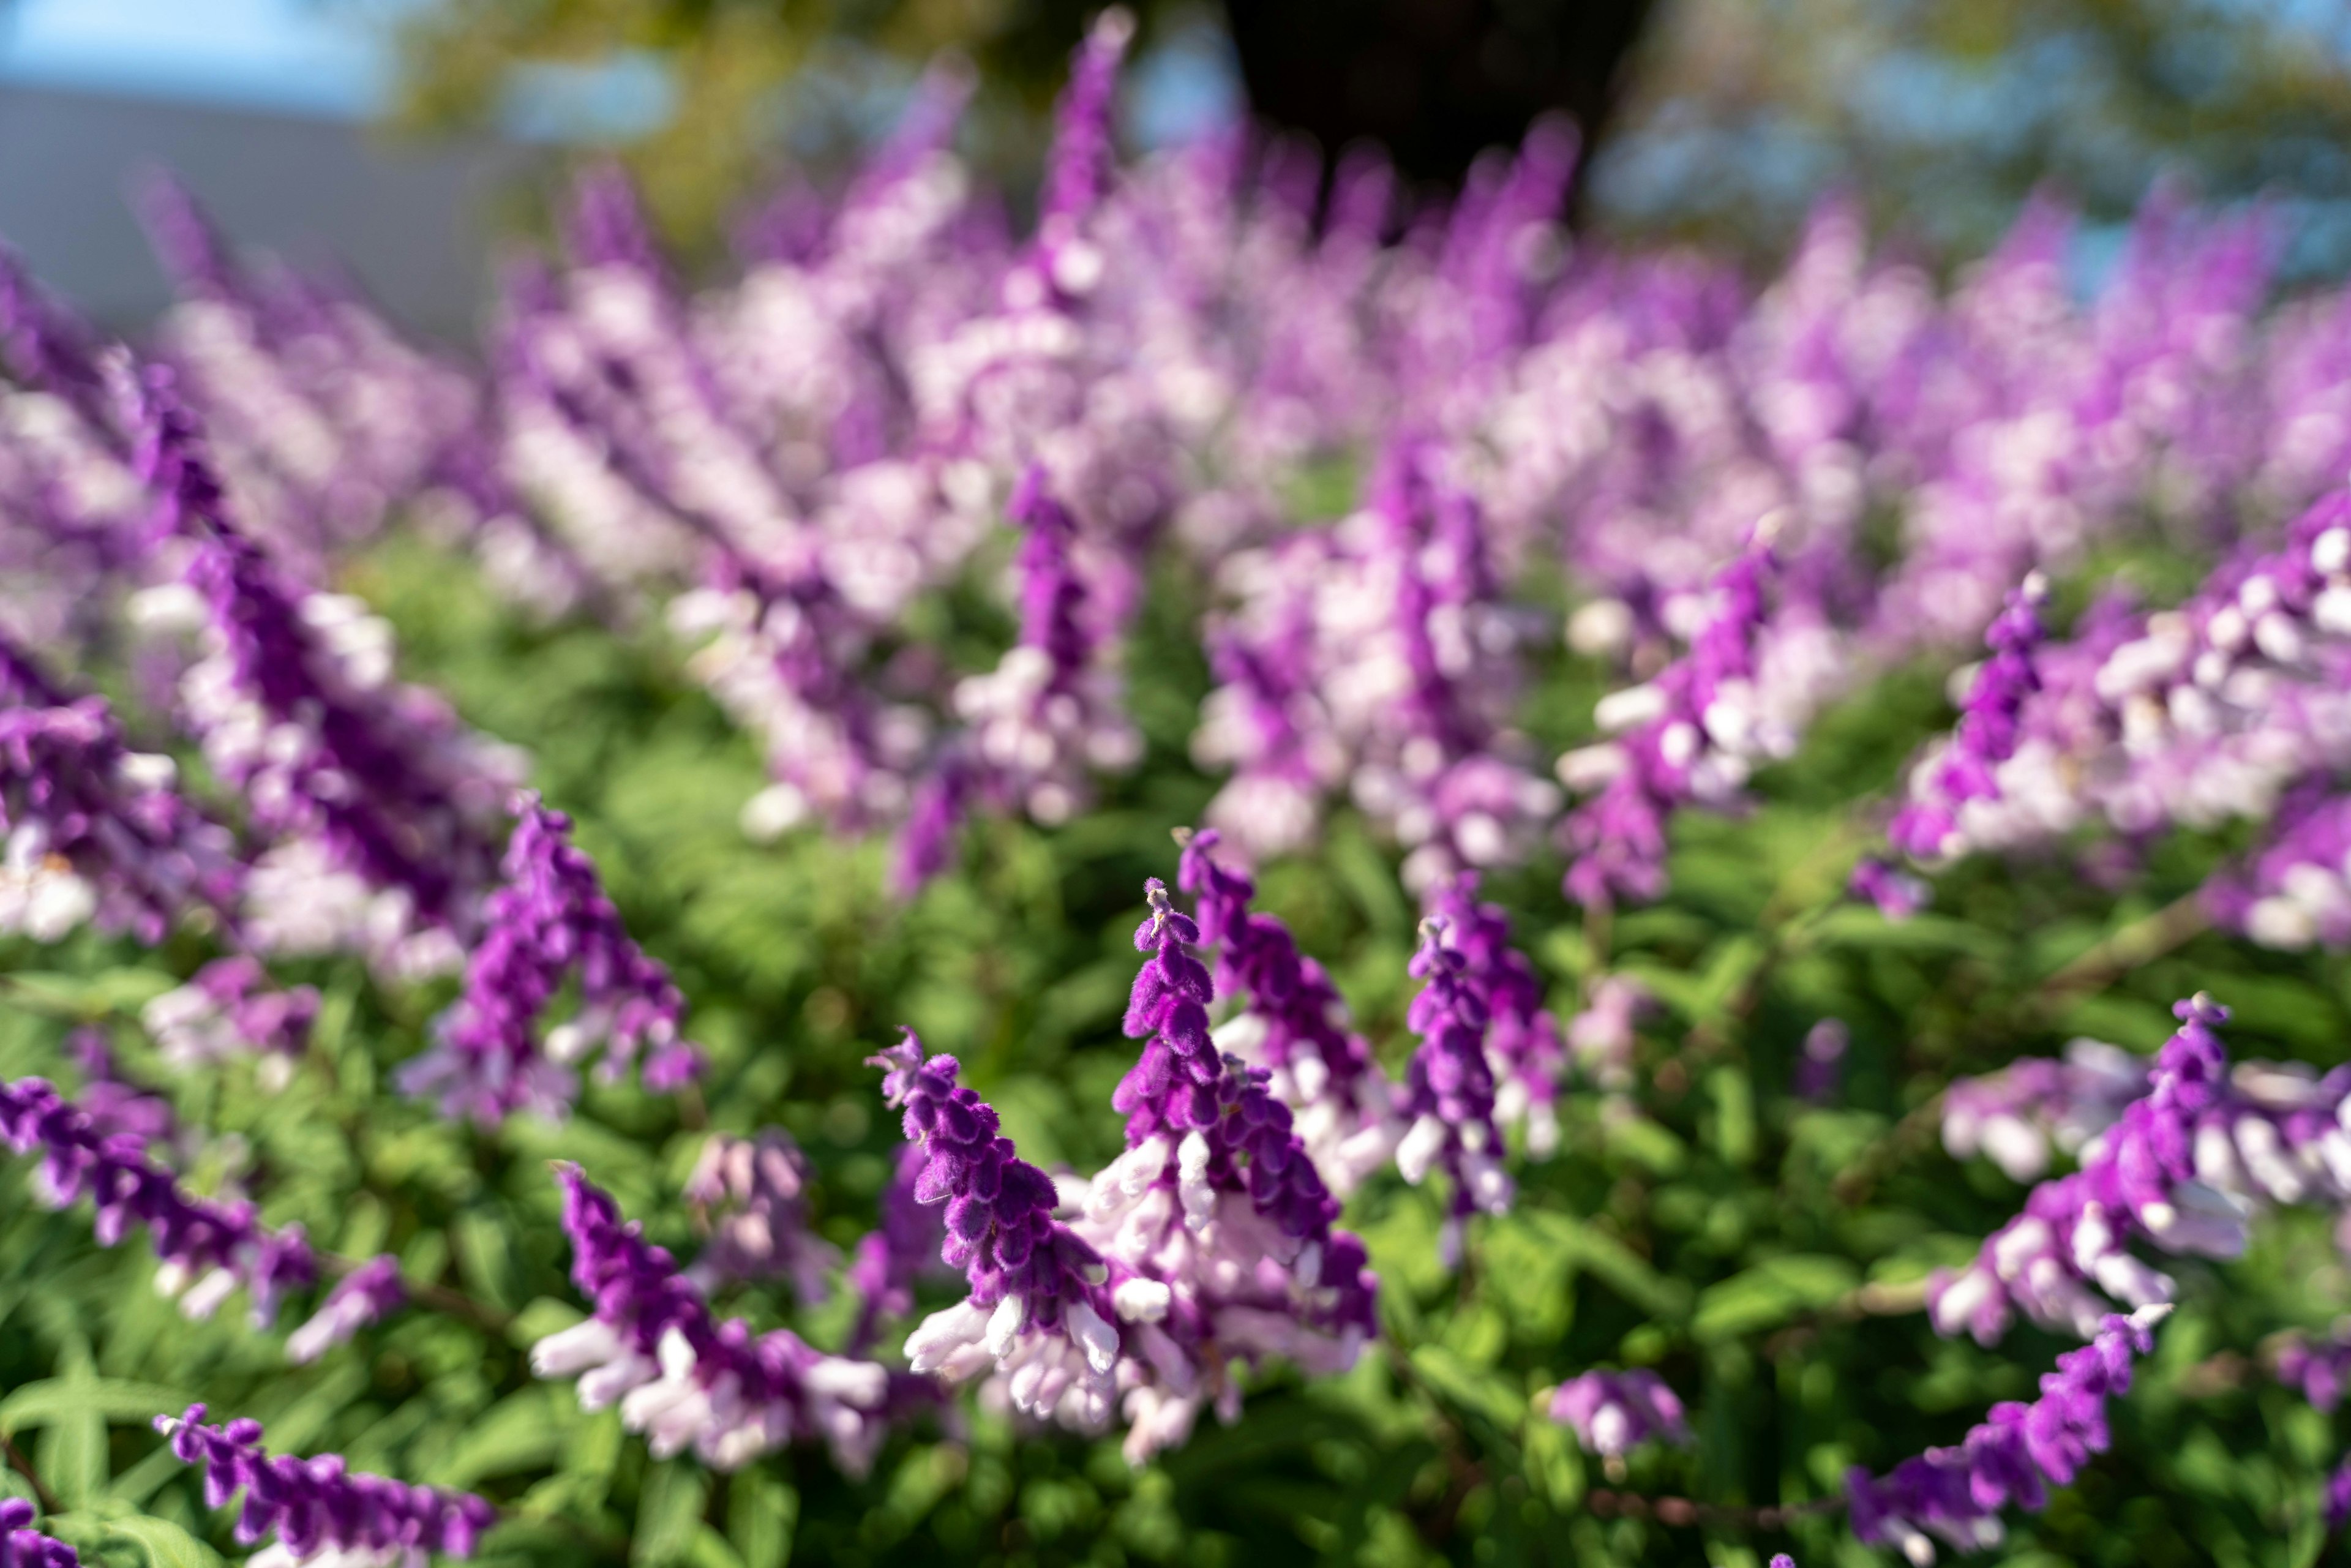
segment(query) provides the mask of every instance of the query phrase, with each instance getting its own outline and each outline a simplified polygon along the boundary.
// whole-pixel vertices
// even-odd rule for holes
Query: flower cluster
[[[624,1426],[645,1434],[657,1458],[692,1449],[715,1469],[733,1469],[793,1441],[821,1439],[843,1469],[862,1474],[893,1418],[920,1398],[920,1385],[899,1380],[878,1363],[818,1353],[786,1329],[757,1335],[742,1319],[717,1320],[668,1252],[643,1240],[638,1225],[622,1220],[618,1205],[571,1165],[557,1172],[563,1193],[563,1226],[573,1249],[571,1279],[594,1307],[592,1317],[539,1341],[531,1350],[532,1371],[542,1378],[577,1378],[581,1406],[593,1411],[618,1402]]]
[[[999,1134],[998,1114],[968,1087],[956,1084],[957,1062],[949,1055],[925,1057],[910,1030],[900,1043],[871,1060],[884,1070],[884,1101],[902,1113],[904,1134],[925,1156],[914,1197],[925,1205],[945,1205],[944,1261],[964,1270],[969,1290],[963,1302],[926,1318],[909,1337],[904,1350],[914,1370],[961,1382],[990,1369],[1000,1375],[1014,1408],[1084,1429],[1101,1429],[1110,1416],[1121,1345],[1109,1268],[1099,1252],[1053,1216],[1060,1197],[1051,1177],[1018,1157],[1010,1141]]]
[[[89,1116],[37,1078],[0,1084],[0,1140],[16,1154],[40,1152],[37,1189],[50,1206],[62,1208],[87,1195],[96,1207],[96,1237],[102,1246],[117,1245],[132,1224],[147,1227],[159,1260],[156,1286],[191,1317],[207,1317],[236,1289],[246,1290],[256,1326],[270,1323],[285,1293],[308,1286],[317,1277],[317,1262],[298,1224],[275,1232],[260,1225],[249,1202],[221,1203],[191,1196],[167,1173],[148,1159],[137,1136],[102,1133]]]
[[[2154,1328],[2172,1309],[2151,1303],[2128,1315],[2109,1314],[2099,1321],[2087,1345],[2060,1354],[2055,1371],[2042,1376],[2037,1400],[1997,1404],[1961,1443],[1907,1459],[1880,1479],[1856,1467],[1846,1486],[1855,1535],[1864,1542],[1894,1544],[1921,1568],[1935,1560],[1928,1531],[1965,1552],[1996,1545],[2002,1536],[2000,1511],[2011,1505],[2035,1511],[2047,1505],[2049,1487],[2069,1485],[2090,1458],[2109,1447],[2105,1401],[2130,1386],[2134,1359],[2152,1350]]]
[[[653,1091],[675,1089],[700,1071],[700,1052],[678,1035],[684,1000],[663,966],[644,954],[630,937],[587,855],[569,841],[569,819],[526,794],[517,803],[517,821],[506,852],[502,883],[483,906],[483,933],[467,959],[465,992],[436,1026],[437,1044],[402,1070],[401,1085],[411,1094],[437,1096],[445,1113],[492,1124],[518,1109],[560,1117],[578,1092],[570,1065],[602,1048],[601,1077],[618,1081],[642,1052],[643,1082]],[[540,1037],[541,1017],[566,982],[577,978],[580,1012]]]
[[[2338,1209],[2351,1196],[2351,1137],[2341,1120],[2351,1093],[2351,1069],[2322,1073],[2302,1063],[2243,1062],[2231,1069],[2213,1028],[2227,1012],[2201,994],[2175,1007],[2183,1026],[2157,1056],[2142,1093],[2124,1106],[2112,1124],[2082,1144],[2078,1172],[2035,1186],[2021,1216],[1986,1241],[1978,1261],[1958,1275],[1938,1274],[1930,1288],[1930,1312],[1939,1333],[1966,1329],[1987,1344],[2004,1333],[2013,1305],[2037,1322],[2086,1333],[2104,1313],[2102,1294],[2137,1307],[2171,1300],[2173,1281],[2123,1249],[2126,1240],[2141,1237],[2163,1251],[2227,1259],[2241,1255],[2256,1209],[2270,1205],[2323,1204]],[[2065,1135],[2057,1116],[2102,1115],[2095,1096],[2116,1097],[2131,1068],[2111,1059],[2095,1069],[2099,1085],[2081,1101],[2044,1102],[2060,1137]],[[2042,1155],[2029,1126],[1992,1134],[2020,1164]],[[2080,1087],[2077,1075],[2060,1071],[2053,1086],[2068,1098]]]
[[[1529,960],[1510,946],[1509,915],[1499,904],[1477,901],[1478,878],[1465,873],[1437,890],[1427,905],[1432,917],[1442,924],[1444,940],[1464,956],[1464,980],[1482,996],[1489,1014],[1484,1049],[1496,1087],[1495,1118],[1499,1124],[1524,1125],[1529,1154],[1540,1159],[1557,1147],[1559,1129],[1553,1106],[1565,1075],[1566,1050],[1557,1021],[1545,1006],[1542,983]]]
[[[1552,1419],[1573,1429],[1585,1450],[1614,1459],[1653,1439],[1686,1447],[1693,1441],[1681,1400],[1657,1374],[1643,1369],[1622,1372],[1591,1370],[1565,1381],[1553,1392],[1547,1406]]]
[[[232,909],[240,874],[228,834],[176,789],[176,768],[171,758],[129,750],[111,708],[99,697],[68,700],[0,635],[0,833],[5,833],[5,859],[0,859],[0,934],[23,933],[41,942],[54,941],[89,920],[111,930],[128,927],[152,945],[183,915]]]
[[[1401,1131],[1394,1108],[1395,1092],[1362,1035],[1351,1030],[1344,1003],[1321,965],[1301,952],[1292,935],[1277,917],[1249,908],[1256,889],[1249,878],[1212,857],[1221,835],[1209,828],[1185,836],[1177,883],[1197,900],[1199,940],[1216,954],[1214,990],[1240,1007],[1211,1033],[1217,1048],[1268,1069],[1270,1091],[1294,1113],[1296,1129],[1327,1186],[1343,1195],[1389,1161]]]
[[[1196,1041],[1210,996],[1209,975],[1187,949],[1200,936],[1155,878],[1145,887],[1151,911],[1134,938],[1146,956],[1135,984],[1127,1032],[1147,1037],[1141,1059],[1121,1085],[1114,1104],[1128,1112],[1127,1152],[1090,1182],[1073,1230],[1111,1262],[1113,1304],[1126,1325],[1127,1354],[1118,1366],[1131,1461],[1184,1440],[1204,1404],[1234,1419],[1241,1399],[1232,1366],[1279,1356],[1314,1373],[1344,1371],[1376,1328],[1372,1275],[1360,1240],[1332,1227],[1340,1210],[1293,1129],[1290,1112],[1270,1093],[1268,1070],[1207,1055]]]
[[[2026,700],[2039,685],[2032,653],[2045,634],[2038,610],[2047,598],[2046,580],[2036,572],[2015,592],[1986,634],[1992,656],[1978,668],[1970,683],[1960,719],[1948,744],[1918,763],[1911,776],[1910,797],[1890,824],[1889,838],[1896,848],[1924,859],[1937,859],[1955,839],[1965,840],[1959,819],[1970,801],[1996,797],[1995,769],[2015,753],[2019,736],[2019,716]]]
[[[328,1294],[314,1315],[287,1337],[287,1360],[298,1364],[315,1361],[336,1344],[348,1341],[358,1330],[382,1318],[407,1301],[407,1291],[396,1258],[382,1254],[350,1270]]]
[[[1421,944],[1408,971],[1426,983],[1411,1003],[1406,1022],[1423,1039],[1409,1065],[1401,1112],[1410,1120],[1395,1155],[1399,1171],[1416,1186],[1440,1164],[1452,1179],[1453,1194],[1440,1248],[1448,1268],[1458,1264],[1462,1255],[1464,1222],[1472,1212],[1502,1213],[1510,1206],[1515,1185],[1502,1166],[1503,1143],[1495,1121],[1495,1076],[1487,1056],[1486,1033],[1492,1012],[1486,988],[1470,974],[1468,959],[1460,949],[1445,944],[1446,923],[1433,916],[1422,923]]]
[[[428,1552],[469,1558],[496,1514],[482,1498],[348,1470],[341,1457],[329,1454],[307,1460],[266,1451],[261,1423],[244,1417],[218,1427],[203,1424],[207,1406],[196,1403],[179,1416],[158,1416],[153,1423],[178,1458],[202,1471],[206,1504],[225,1508],[241,1489],[245,1494],[235,1534],[246,1545],[274,1535],[275,1541],[252,1560],[271,1568],[323,1561],[323,1568],[422,1568]]]
[[[2035,1181],[2049,1168],[2052,1147],[2072,1156],[2120,1119],[2126,1106],[2148,1092],[2149,1068],[2146,1061],[2105,1042],[2081,1038],[2069,1043],[2062,1059],[2023,1059],[1992,1074],[1955,1080],[1945,1092],[1941,1132],[1944,1145],[1956,1159],[1984,1154],[2017,1182]]]
[[[30,1528],[37,1515],[32,1502],[13,1497],[0,1500],[0,1568],[78,1568],[79,1558],[74,1549]]]
[[[248,955],[236,955],[209,963],[185,984],[158,996],[142,1007],[141,1019],[171,1065],[184,1069],[216,1063],[232,1056],[258,1054],[281,1073],[305,1048],[320,1003],[317,990],[309,986],[275,988],[258,960]]]
[[[752,1139],[716,1134],[705,1145],[683,1193],[708,1231],[708,1239],[686,1276],[707,1293],[729,1282],[787,1279],[800,1301],[819,1303],[828,1295],[828,1277],[840,1261],[838,1251],[809,1229],[807,1198],[811,1175],[808,1160],[788,1134],[768,1127]]]
[[[151,622],[192,622],[205,632],[206,649],[181,681],[181,714],[213,771],[245,798],[254,826],[272,841],[246,885],[251,936],[260,946],[298,953],[355,945],[397,973],[425,973],[453,966],[496,857],[487,820],[519,775],[517,754],[463,728],[438,695],[392,682],[388,628],[352,599],[304,590],[259,544],[228,520],[225,497],[168,374],[153,369],[120,386],[125,422],[137,432],[137,469],[187,561],[183,591],[150,590]]]

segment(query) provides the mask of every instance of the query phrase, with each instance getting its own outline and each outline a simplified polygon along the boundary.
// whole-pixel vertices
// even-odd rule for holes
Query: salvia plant
[[[1239,129],[1134,162],[1111,135],[1129,21],[1110,12],[1078,51],[1031,219],[973,181],[953,150],[968,78],[943,67],[866,165],[831,192],[795,183],[743,223],[736,268],[690,280],[660,255],[618,174],[582,174],[550,254],[507,267],[477,357],[410,343],[344,283],[241,255],[168,183],[141,203],[181,298],[138,343],[112,343],[11,260],[0,275],[0,1563],[549,1564],[779,1568],[786,1563],[1865,1563],[2006,1552],[2013,1562],[2311,1563],[2351,1514],[2339,1416],[2351,1354],[2351,294],[2272,289],[2282,218],[2155,198],[2094,289],[2058,204],[2036,203],[1994,255],[1938,275],[1827,205],[1776,277],[1564,233],[1574,141],[1548,125],[1435,203],[1360,152],[1332,167]]]

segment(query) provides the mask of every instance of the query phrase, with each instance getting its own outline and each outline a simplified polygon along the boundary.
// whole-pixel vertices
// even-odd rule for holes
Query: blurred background
[[[1249,110],[1327,153],[1375,138],[1413,179],[1440,188],[1543,111],[1571,116],[1589,150],[1572,216],[1583,231],[1631,238],[1687,237],[1767,260],[1825,193],[1856,195],[1879,228],[1931,261],[1980,253],[2036,187],[2053,186],[2086,213],[2077,261],[2085,287],[2120,241],[2122,220],[2165,183],[2214,204],[2265,202],[2282,220],[2289,281],[2351,269],[2351,6],[2343,0],[1139,0],[1143,43],[1124,102],[1124,132],[1139,149],[1177,141]],[[643,177],[659,223],[689,263],[721,254],[727,227],[787,171],[821,182],[892,120],[927,58],[953,48],[978,65],[983,87],[967,152],[1008,183],[1035,169],[1049,105],[1092,0],[0,0],[0,230],[35,267],[113,326],[145,320],[167,298],[123,193],[142,167],[169,165],[242,241],[305,259],[340,258],[400,320],[443,339],[468,337],[500,236],[532,230],[551,163],[616,152]]]

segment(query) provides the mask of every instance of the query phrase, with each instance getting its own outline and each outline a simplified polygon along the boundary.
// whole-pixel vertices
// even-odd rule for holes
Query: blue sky
[[[383,13],[383,0],[7,0],[0,5],[0,80],[346,117],[368,115],[381,103],[387,78],[387,60],[369,24]]]

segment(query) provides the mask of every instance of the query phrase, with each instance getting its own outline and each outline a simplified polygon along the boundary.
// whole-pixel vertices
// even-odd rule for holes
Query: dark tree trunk
[[[1650,10],[1651,0],[1227,0],[1230,28],[1252,107],[1263,121],[1311,134],[1329,155],[1363,138],[1379,141],[1408,180],[1457,184],[1479,151],[1517,143],[1532,120],[1547,111],[1562,111],[1579,126],[1588,157],[1605,131],[1625,60]]]

